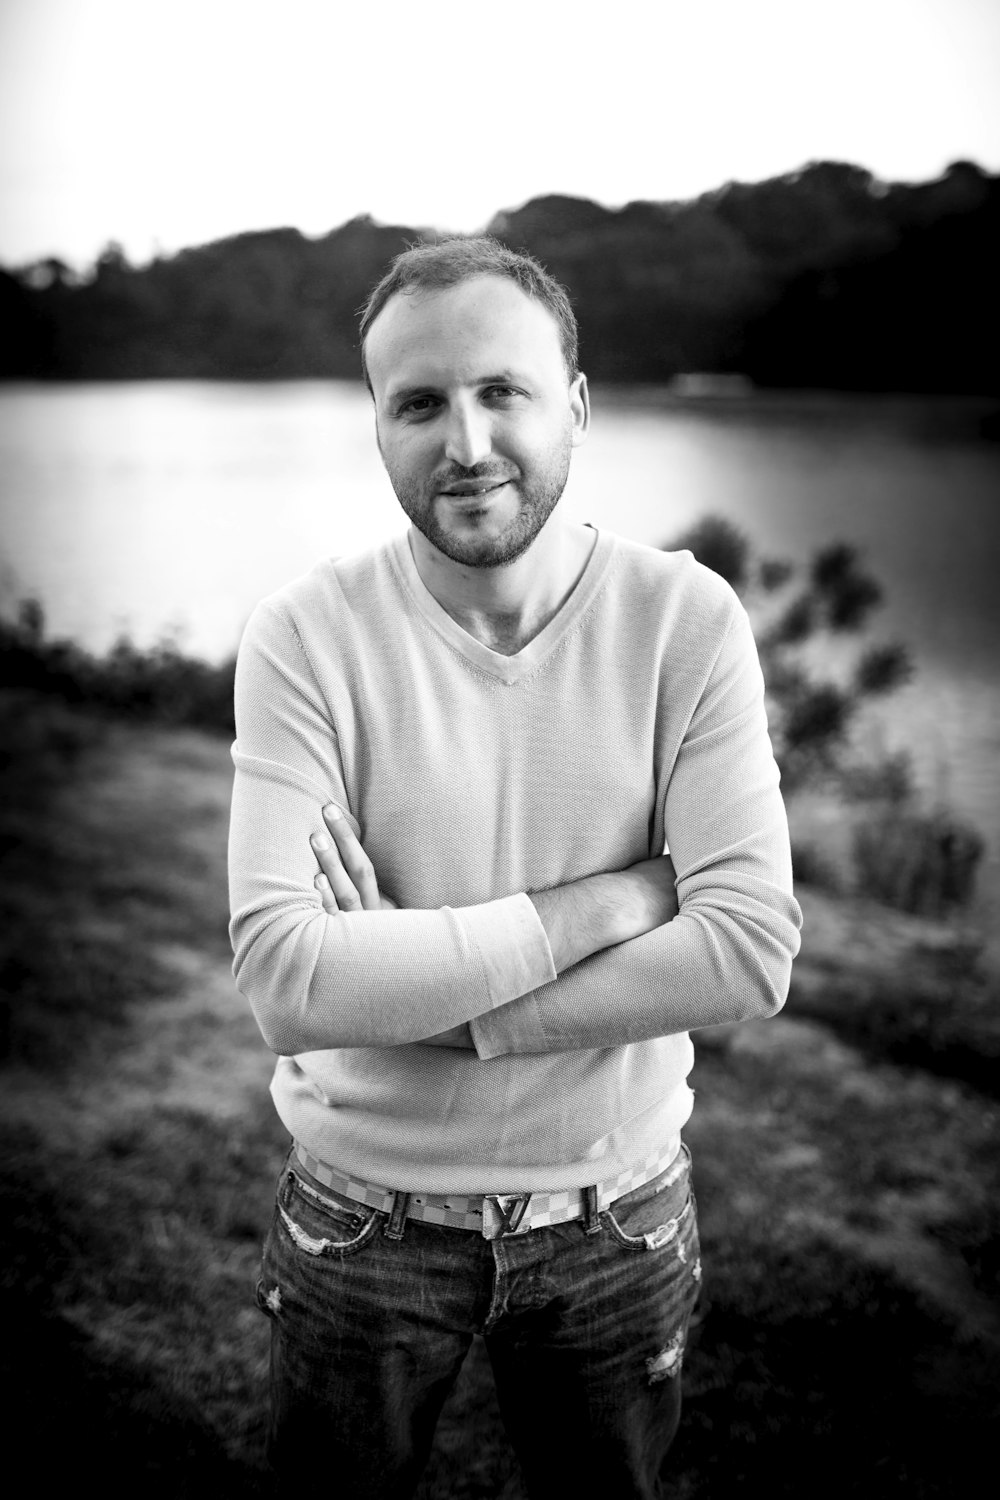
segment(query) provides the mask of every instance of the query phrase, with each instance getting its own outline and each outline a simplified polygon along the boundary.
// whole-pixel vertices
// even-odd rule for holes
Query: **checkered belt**
[[[440,1225],[476,1231],[491,1240],[507,1234],[518,1234],[585,1216],[588,1188],[551,1191],[478,1195],[415,1193],[408,1194],[407,1217]],[[658,1177],[674,1163],[675,1172],[664,1181],[664,1188],[674,1181],[686,1167],[686,1157],[681,1155],[676,1136],[664,1149],[614,1177],[595,1184],[597,1210],[602,1210],[626,1193]],[[391,1214],[397,1192],[345,1175],[314,1157],[297,1141],[293,1146],[297,1159],[312,1178],[344,1197]]]

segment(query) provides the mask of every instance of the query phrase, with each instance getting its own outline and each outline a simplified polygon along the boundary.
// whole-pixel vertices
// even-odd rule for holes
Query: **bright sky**
[[[114,238],[136,259],[247,229],[290,224],[317,235],[364,211],[384,220],[462,230],[480,227],[498,210],[550,191],[590,197],[613,207],[634,198],[684,199],[734,178],[753,182],[821,158],[852,161],[887,179],[921,181],[960,157],[1000,171],[1000,0],[575,0],[509,0],[505,6],[466,0],[377,0],[0,0],[0,261],[10,266],[51,253],[81,265]]]

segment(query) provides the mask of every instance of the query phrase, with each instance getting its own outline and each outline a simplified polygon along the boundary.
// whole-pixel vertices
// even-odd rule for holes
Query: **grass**
[[[23,693],[3,694],[7,744],[0,744],[6,802],[1,838],[5,916],[0,943],[0,973],[3,983],[2,1054],[12,1060],[51,1066],[70,1063],[98,1039],[107,1045],[109,1027],[123,1021],[134,998],[169,993],[176,985],[174,946],[193,947],[226,959],[227,894],[220,853],[224,856],[227,814],[215,788],[200,792],[205,770],[218,768],[221,742],[180,730],[170,737],[168,755],[157,755],[158,729],[109,723],[68,708],[57,700]]]
[[[98,1484],[105,1495],[260,1497],[268,1494],[262,1451],[268,1332],[251,1296],[284,1140],[266,1090],[272,1063],[229,976],[224,856],[230,777],[226,740],[187,729],[109,722],[24,690],[0,703],[4,728],[0,947],[8,1016],[3,1077],[4,1295],[9,1422],[29,1452],[42,1453],[49,1486]],[[806,937],[787,1010],[769,1023],[708,1031],[698,1038],[697,1107],[687,1135],[695,1156],[705,1271],[704,1295],[687,1363],[686,1410],[672,1465],[678,1500],[722,1500],[761,1488],[778,1497],[974,1497],[986,1491],[1000,1385],[998,1210],[996,981],[965,927],[913,918],[805,888]],[[420,1500],[524,1495],[500,1425],[483,1349],[477,1344],[443,1420]]]
[[[987,1099],[1000,1100],[1000,991],[996,969],[965,922],[917,920],[874,905],[870,899],[823,900],[806,888],[803,895],[807,931],[812,941],[794,972],[790,1009],[795,1015],[820,1021],[875,1061],[888,1060],[970,1085]]]
[[[730,1034],[696,1070],[699,1104],[688,1135],[698,1164],[708,1308],[688,1370],[688,1413],[677,1456],[691,1495],[715,1497],[766,1483],[780,1495],[969,1496],[979,1493],[975,1465],[995,1415],[999,1316],[993,1299],[994,1269],[988,1264],[997,1240],[995,1141],[996,1110],[962,1085],[871,1059],[842,1042],[826,1027],[790,1016]]]

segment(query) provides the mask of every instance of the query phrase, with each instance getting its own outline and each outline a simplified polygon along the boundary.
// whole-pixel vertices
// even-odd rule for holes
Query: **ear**
[[[585,441],[590,426],[590,408],[589,393],[586,376],[582,372],[577,374],[570,385],[570,407],[573,419],[572,446],[577,447]]]

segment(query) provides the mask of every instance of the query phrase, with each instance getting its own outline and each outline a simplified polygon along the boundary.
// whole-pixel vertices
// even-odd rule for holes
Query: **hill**
[[[487,228],[502,241],[536,254],[571,291],[582,326],[582,367],[602,380],[664,382],[687,372],[740,374],[764,386],[993,394],[1000,388],[994,352],[999,331],[995,266],[1000,262],[1000,179],[967,162],[954,163],[936,182],[888,185],[850,163],[820,162],[757,184],[732,183],[687,202],[633,202],[616,211],[587,200],[552,195],[497,214]],[[0,273],[0,307],[7,332],[0,377],[54,379],[357,377],[356,311],[394,253],[435,230],[380,225],[364,215],[312,240],[292,227],[246,233],[133,267],[113,244],[81,278],[55,258]]]

